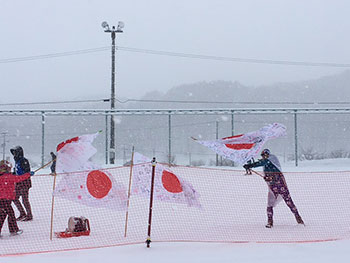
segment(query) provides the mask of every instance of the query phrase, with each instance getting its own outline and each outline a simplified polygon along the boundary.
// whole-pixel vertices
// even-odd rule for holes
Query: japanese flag
[[[200,208],[201,206],[198,199],[199,195],[192,185],[184,180],[162,165],[157,163],[155,168],[154,191],[154,198],[161,201],[179,203]],[[133,181],[132,179],[133,185],[132,194],[139,194],[149,198],[151,186],[152,168],[151,160],[148,158],[138,153],[134,153]]]
[[[97,168],[95,164],[94,164],[89,160],[97,151],[95,147],[92,144],[94,140],[98,135],[99,133],[89,134],[76,137],[69,139],[58,144],[56,151],[57,151],[56,171],[59,173],[66,172],[72,172],[89,170]]]
[[[126,189],[122,184],[118,183],[108,171],[100,170],[91,170],[93,171],[76,172],[65,175],[56,187],[53,195],[62,198],[88,206],[93,207],[102,207],[112,209],[125,211],[127,206],[127,198]]]
[[[286,135],[286,127],[283,125],[278,123],[274,123],[267,126],[265,126],[257,131],[247,133],[215,140],[207,141],[195,140],[199,143],[209,148],[218,154],[226,158],[238,163],[243,164],[254,157],[256,155],[260,153],[265,142],[271,139],[277,138]]]
[[[102,207],[119,210],[126,210],[127,196],[126,189],[122,184],[117,182],[110,173],[102,169],[97,165],[90,161],[90,159],[97,151],[92,144],[98,133],[94,133],[72,138],[61,143],[57,147],[57,171],[66,173],[55,188],[54,195],[55,196],[70,200],[85,205],[95,207]]]

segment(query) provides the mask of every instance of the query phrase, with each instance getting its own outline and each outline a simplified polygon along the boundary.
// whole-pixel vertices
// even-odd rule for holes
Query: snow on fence
[[[293,200],[305,222],[305,226],[297,224],[293,215],[283,201],[274,210],[274,227],[270,229],[265,228],[266,221],[267,185],[258,175],[245,175],[243,171],[237,170],[175,166],[168,168],[175,174],[190,183],[199,194],[200,208],[185,205],[154,200],[151,238],[152,242],[173,241],[204,242],[274,242],[278,243],[299,242],[317,242],[350,238],[350,197],[349,193],[350,183],[350,172],[322,172],[284,173]],[[53,231],[64,231],[67,227],[67,222],[70,216],[83,216],[89,219],[91,228],[90,236],[50,239],[52,189],[54,177],[47,175],[35,175],[32,179],[33,185],[30,196],[34,219],[27,222],[18,222],[19,226],[24,232],[21,236],[6,237],[8,232],[6,221],[1,232],[5,237],[0,239],[0,255],[20,254],[113,246],[145,242],[147,237],[149,210],[149,199],[138,195],[131,195],[128,213],[128,224],[125,238],[126,212],[100,207],[89,207],[64,199],[56,197],[54,201]],[[106,169],[118,183],[128,188],[130,172],[130,166]],[[57,175],[58,183],[64,175]],[[17,215],[18,211],[14,208]]]

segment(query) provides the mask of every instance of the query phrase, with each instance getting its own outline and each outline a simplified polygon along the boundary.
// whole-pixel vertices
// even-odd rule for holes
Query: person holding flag
[[[275,155],[271,154],[269,149],[264,149],[261,153],[262,158],[256,162],[250,163],[243,166],[246,170],[257,167],[263,166],[264,174],[264,179],[268,185],[269,190],[268,193],[267,212],[268,222],[266,226],[268,228],[273,228],[273,208],[280,202],[282,197],[286,204],[294,215],[298,224],[304,224],[304,223],[291,197],[283,174],[281,171],[281,167],[280,163],[278,159]]]
[[[52,152],[50,152],[51,157],[52,159],[52,163],[50,167],[51,172],[50,175],[55,175],[56,171],[56,155]]]

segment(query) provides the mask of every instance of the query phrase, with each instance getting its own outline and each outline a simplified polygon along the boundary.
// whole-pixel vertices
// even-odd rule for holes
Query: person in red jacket
[[[21,176],[12,175],[11,170],[11,166],[7,161],[3,160],[0,163],[0,237],[1,235],[1,230],[5,220],[8,215],[8,224],[10,235],[17,235],[22,233],[23,231],[19,229],[16,220],[14,211],[10,203],[16,198],[15,187],[16,183],[20,182],[29,178],[34,172],[24,174]]]

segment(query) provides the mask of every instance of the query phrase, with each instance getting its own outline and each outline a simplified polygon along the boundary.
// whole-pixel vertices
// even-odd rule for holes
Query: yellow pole
[[[128,212],[130,200],[131,189],[132,173],[133,166],[134,152],[134,145],[132,148],[132,154],[130,166],[130,169],[129,184],[128,194],[127,205],[126,217],[125,224],[125,230],[124,237],[126,237],[127,233],[128,216]]]
[[[53,232],[53,222],[54,206],[54,195],[56,180],[56,173],[55,171],[54,176],[53,189],[52,198],[52,202],[51,215],[51,219],[50,234],[50,239],[52,242]]]
[[[261,177],[263,178],[265,177],[261,174],[251,169],[250,169],[252,172]]]
[[[34,171],[35,173],[44,168],[50,164],[55,160],[57,159],[54,159],[52,160],[41,167],[37,169]]]

